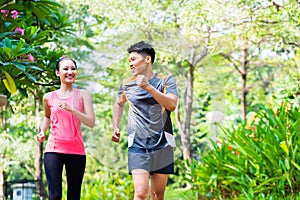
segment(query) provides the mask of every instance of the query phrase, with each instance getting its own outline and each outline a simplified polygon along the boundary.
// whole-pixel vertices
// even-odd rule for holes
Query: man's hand
[[[119,128],[114,128],[112,136],[112,141],[116,142],[117,144],[120,140],[120,132]]]
[[[136,83],[137,85],[142,87],[143,86],[149,84],[147,77],[143,75],[137,75],[136,79]]]

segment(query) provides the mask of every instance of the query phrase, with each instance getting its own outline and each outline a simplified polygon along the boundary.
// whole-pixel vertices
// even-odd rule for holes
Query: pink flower
[[[14,19],[16,19],[19,13],[17,10],[12,10],[11,12],[13,20]]]
[[[4,14],[8,12],[8,10],[1,10],[1,13]]]
[[[19,32],[23,37],[24,34],[24,29],[23,29],[19,27],[18,26],[15,30],[15,32]]]
[[[35,61],[35,58],[30,54],[29,53],[28,58],[29,60],[33,62]]]

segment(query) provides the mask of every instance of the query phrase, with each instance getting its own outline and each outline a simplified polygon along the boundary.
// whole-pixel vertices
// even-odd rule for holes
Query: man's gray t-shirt
[[[175,147],[175,143],[173,135],[172,127],[172,123],[170,117],[170,111],[166,110],[145,90],[136,84],[136,77],[131,77],[123,82],[120,87],[118,93],[118,101],[129,101],[128,124],[128,147],[136,147],[140,148],[153,149],[153,150],[162,148],[168,145]],[[178,96],[178,94],[175,80],[171,75],[167,76],[159,74],[155,74],[153,78],[149,82],[152,86],[158,90],[167,94],[173,94]]]

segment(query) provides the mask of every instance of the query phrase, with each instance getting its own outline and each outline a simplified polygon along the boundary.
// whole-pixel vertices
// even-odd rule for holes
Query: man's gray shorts
[[[145,149],[134,147],[129,147],[128,150],[128,169],[130,174],[133,169],[143,169],[147,171],[151,174],[157,173],[164,174],[173,174],[174,172],[174,156],[173,147],[169,146],[168,146],[161,149],[152,150],[143,148]]]

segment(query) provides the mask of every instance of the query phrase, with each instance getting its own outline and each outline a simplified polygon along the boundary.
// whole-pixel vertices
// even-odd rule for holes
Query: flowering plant
[[[59,4],[51,0],[39,1],[19,1],[13,2],[9,0],[3,0],[0,4],[0,87],[0,94],[3,93],[9,96],[13,94],[20,89],[28,87],[34,87],[38,80],[44,78],[50,69],[45,66],[45,58],[51,58],[54,56],[53,60],[56,60],[62,53],[51,53],[50,57],[45,55],[49,54],[49,48],[45,48],[45,44],[49,42],[53,42],[53,29],[58,30],[56,19],[59,14]]]

